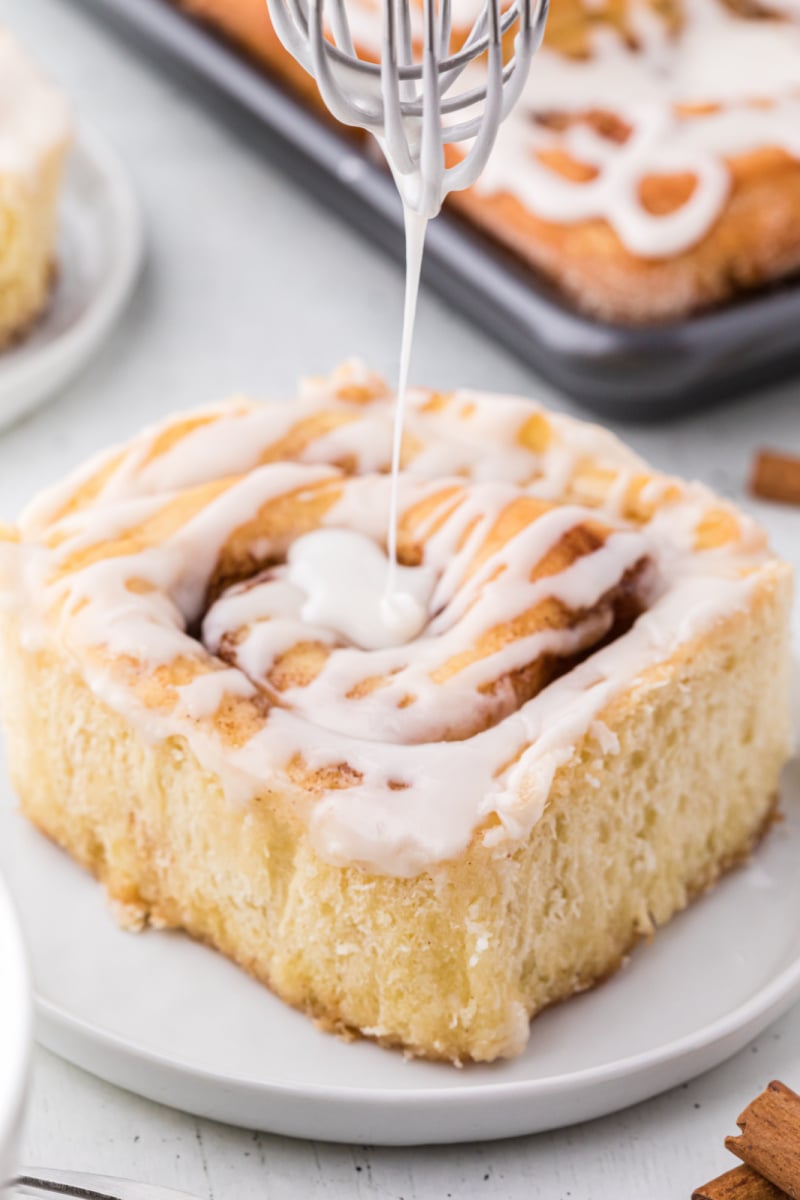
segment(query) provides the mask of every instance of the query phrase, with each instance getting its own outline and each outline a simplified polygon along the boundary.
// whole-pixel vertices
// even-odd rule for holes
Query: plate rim
[[[109,1029],[100,1028],[39,994],[34,975],[35,1039],[61,1057],[109,1083],[175,1109],[231,1125],[292,1137],[343,1143],[404,1146],[489,1141],[544,1132],[612,1114],[690,1080],[728,1060],[800,1001],[800,946],[795,940],[752,993],[733,1007],[676,1038],[594,1066],[538,1078],[494,1080],[486,1073],[454,1088],[451,1084],[398,1087],[250,1079],[178,1060]],[[800,768],[800,707],[800,653],[792,653],[792,707],[793,751],[783,771]],[[719,881],[735,886],[747,867],[746,862]],[[489,1104],[496,1116],[475,1130],[475,1115],[483,1117]],[[554,1115],[542,1117],[537,1105],[550,1100]],[[792,802],[792,785],[782,784],[781,795],[787,805]],[[431,1131],[432,1112],[451,1114]],[[570,1111],[562,1103],[578,1096]],[[641,1081],[625,1090],[625,1081]],[[488,1066],[476,1063],[477,1072]]]
[[[74,324],[16,361],[12,358],[16,350],[25,350],[27,335],[0,360],[0,429],[12,424],[44,402],[68,383],[100,347],[116,324],[131,294],[142,264],[144,249],[144,222],[136,192],[121,157],[106,138],[91,124],[79,119],[68,154],[73,161],[82,162],[103,181],[107,209],[111,217],[111,270],[96,283],[86,309]],[[67,162],[62,190],[68,190],[70,166]]]
[[[609,1063],[535,1080],[483,1081],[456,1088],[442,1087],[406,1088],[402,1089],[322,1085],[249,1080],[235,1075],[223,1075],[202,1067],[191,1066],[149,1049],[136,1046],[119,1034],[94,1028],[86,1019],[64,1012],[51,1002],[34,993],[35,1009],[40,1020],[103,1049],[111,1049],[132,1061],[143,1062],[167,1072],[210,1084],[282,1095],[298,1099],[311,1096],[316,1100],[343,1100],[381,1105],[404,1104],[437,1106],[444,1101],[464,1108],[485,1098],[504,1099],[557,1094],[565,1090],[610,1083],[714,1047],[767,1015],[764,1027],[785,1012],[800,996],[800,956],[799,952],[797,958],[735,1008],[693,1031],[653,1049],[644,1050]],[[42,1040],[42,1026],[38,1024],[37,1039]],[[473,1064],[479,1069],[492,1064]]]

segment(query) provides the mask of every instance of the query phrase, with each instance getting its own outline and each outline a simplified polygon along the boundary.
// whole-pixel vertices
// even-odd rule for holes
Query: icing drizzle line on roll
[[[33,504],[22,518],[19,543],[5,547],[26,639],[30,644],[55,642],[102,698],[152,738],[182,736],[236,801],[274,789],[305,814],[316,849],[329,861],[411,876],[463,851],[474,835],[505,847],[528,833],[545,806],[554,774],[588,735],[597,739],[599,755],[615,749],[597,718],[635,678],[747,601],[752,571],[767,558],[758,529],[702,487],[655,475],[608,433],[511,398],[411,391],[400,484],[399,556],[407,570],[425,572],[425,627],[405,646],[362,646],[324,610],[308,610],[307,576],[292,573],[293,547],[327,530],[359,535],[385,554],[393,403],[382,382],[352,364],[311,387],[292,405],[236,402],[175,419],[102,456]]]

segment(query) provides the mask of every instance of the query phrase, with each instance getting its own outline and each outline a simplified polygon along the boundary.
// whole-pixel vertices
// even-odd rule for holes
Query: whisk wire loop
[[[348,5],[362,0],[267,0],[275,31],[289,52],[316,78],[323,99],[333,115],[346,124],[369,128],[383,145],[408,205],[424,215],[435,216],[445,192],[471,186],[483,169],[502,122],[520,97],[531,62],[543,36],[549,0],[512,0],[505,8],[502,0],[485,0],[466,37],[453,49],[453,0],[423,0],[421,27],[415,29],[409,0],[382,0],[383,19],[380,63],[362,56],[348,16]],[[467,143],[455,162],[448,164],[446,146]],[[515,29],[511,56],[506,58],[507,36]]]

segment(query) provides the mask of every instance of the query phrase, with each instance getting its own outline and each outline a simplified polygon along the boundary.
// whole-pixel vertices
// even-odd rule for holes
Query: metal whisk
[[[549,0],[515,0],[503,11],[502,0],[485,0],[473,28],[456,52],[451,53],[452,14],[450,1],[423,0],[422,61],[415,61],[409,0],[382,0],[382,51],[379,65],[358,56],[353,39],[345,0],[267,0],[273,25],[284,46],[317,81],[324,102],[340,122],[369,129],[381,143],[407,205],[424,217],[435,217],[447,192],[471,186],[482,171],[496,138],[499,126],[519,97],[544,30]],[[472,142],[456,163],[446,166],[445,145]],[[479,75],[475,67],[463,82],[462,74],[485,54],[487,60]],[[504,62],[504,42],[513,30],[513,54]]]

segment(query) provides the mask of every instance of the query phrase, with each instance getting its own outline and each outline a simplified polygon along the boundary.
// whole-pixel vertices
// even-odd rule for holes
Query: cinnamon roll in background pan
[[[800,266],[800,25],[796,7],[779,2],[758,4],[733,0],[552,0],[544,46],[537,56],[522,100],[502,127],[488,167],[477,185],[447,202],[525,264],[551,278],[575,306],[601,318],[628,324],[673,320],[725,302],[796,272]],[[174,0],[190,13],[207,20],[242,45],[280,79],[325,113],[312,80],[279,45],[262,0]],[[380,7],[369,0],[348,0],[348,12],[361,53],[379,53]],[[455,24],[468,29],[475,12],[469,0],[454,8]]]
[[[231,402],[173,419],[100,456],[34,502],[1,542],[4,715],[12,774],[26,815],[103,881],[125,925],[177,926],[208,942],[330,1029],[367,1036],[429,1058],[489,1060],[523,1050],[530,1016],[613,972],[637,940],[663,923],[750,851],[770,822],[788,744],[788,568],[772,556],[758,527],[703,487],[657,474],[608,433],[513,398],[413,390],[403,449],[399,541],[404,583],[423,597],[419,628],[390,645],[366,635],[331,598],[340,585],[354,598],[369,580],[348,573],[348,538],[384,554],[394,399],[380,380],[352,364],[306,386],[291,403]],[[318,593],[307,549],[337,538],[338,570]]]

